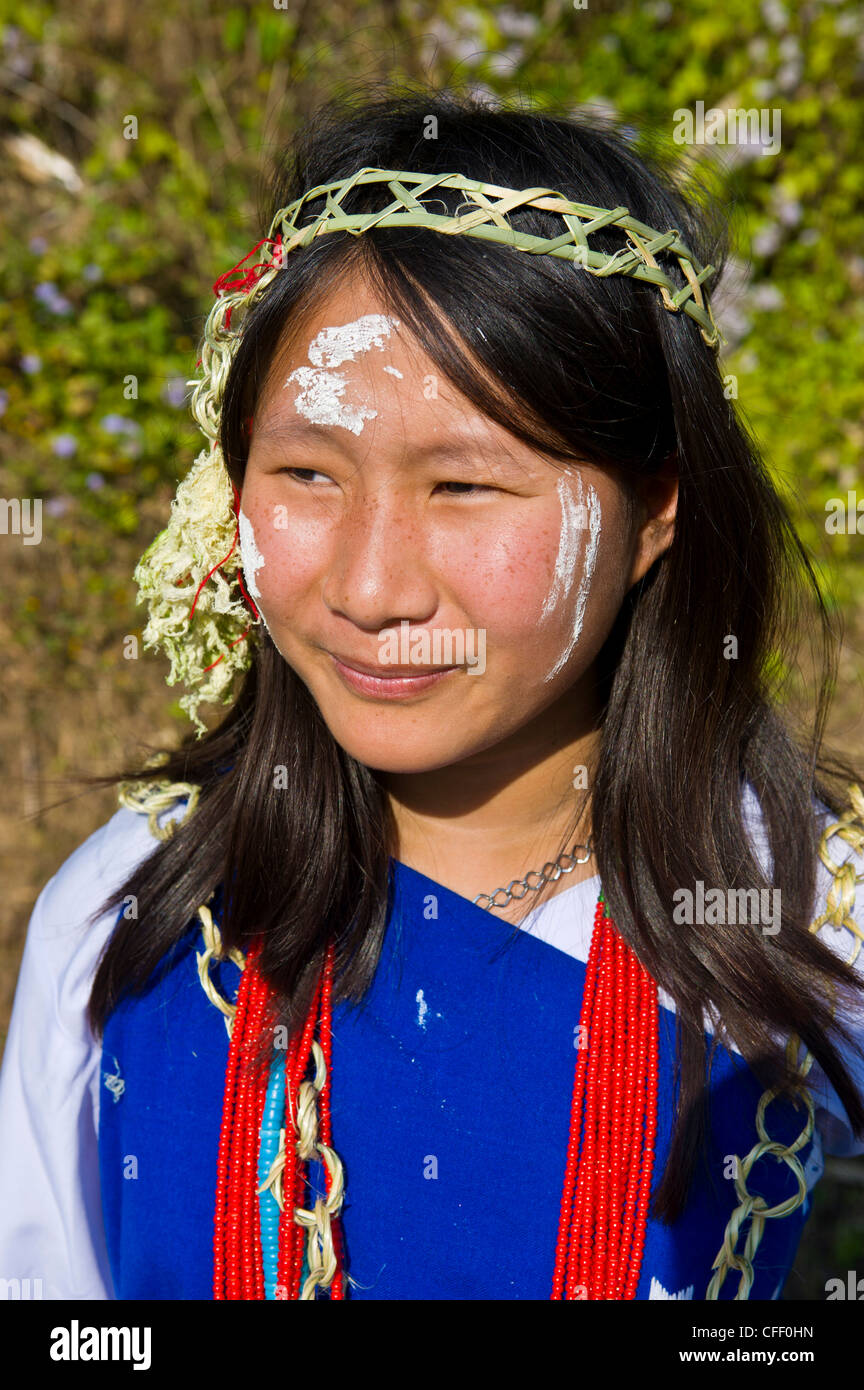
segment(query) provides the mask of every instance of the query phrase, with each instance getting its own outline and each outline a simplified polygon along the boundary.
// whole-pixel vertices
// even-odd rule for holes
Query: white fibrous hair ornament
[[[144,649],[161,649],[171,661],[166,684],[184,683],[189,691],[178,701],[195,726],[199,737],[208,731],[198,712],[204,702],[231,702],[235,679],[251,664],[251,645],[261,617],[237,581],[243,563],[238,540],[238,499],[228,473],[219,440],[219,423],[225,384],[239,339],[239,329],[231,327],[232,312],[246,310],[275,276],[281,262],[281,239],[268,239],[275,253],[270,260],[245,269],[244,264],[263,242],[213,285],[217,298],[207,318],[201,352],[201,377],[192,383],[191,410],[208,442],[178,486],[167,527],[157,536],[138,563],[134,573],[139,603],[148,604],[149,616],[143,635]]]
[[[249,666],[249,629],[255,620],[233,581],[241,566],[232,486],[218,444],[201,452],[176,491],[168,526],[159,534],[138,563],[134,576],[139,588],[139,601],[149,605],[149,618],[143,634],[144,649],[162,648],[171,662],[167,684],[185,683],[191,690],[178,701],[201,734],[207,730],[197,711],[204,701],[229,701],[235,676]]]

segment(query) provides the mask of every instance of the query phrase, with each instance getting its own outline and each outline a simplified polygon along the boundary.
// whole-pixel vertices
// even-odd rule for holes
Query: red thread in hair
[[[239,524],[238,524],[232,544],[231,548],[224,558],[205,575],[197,588],[189,615],[190,622],[194,614],[195,608],[202,589],[211,576],[218,571],[227,561],[231,556],[236,546],[239,533]]]
[[[224,653],[204,669],[205,673],[213,668],[223,660],[226,658]],[[238,645],[240,641],[244,640],[248,633],[248,627],[240,637],[230,644],[229,650],[232,650],[234,646]]]
[[[204,576],[197,588],[189,614],[189,622],[194,615],[198,599],[204,586],[211,577],[224,565],[234,552],[239,536],[239,510],[240,494],[232,481],[233,501],[232,511],[237,519],[232,545],[226,556]],[[237,578],[241,591],[247,603],[252,609],[256,619],[260,619],[260,613],[247,591],[240,571],[238,571]],[[240,642],[248,634],[248,627],[239,639],[231,644],[230,650]],[[204,670],[209,670],[225,657],[222,656]]]
[[[283,252],[281,232],[274,238],[263,238],[233,267],[218,277],[213,286],[213,292],[218,297],[227,291],[246,291],[253,287],[266,269],[274,265],[281,265]],[[244,265],[264,245],[274,248],[270,261],[259,261],[243,269]],[[229,330],[233,305],[225,312],[224,329]]]

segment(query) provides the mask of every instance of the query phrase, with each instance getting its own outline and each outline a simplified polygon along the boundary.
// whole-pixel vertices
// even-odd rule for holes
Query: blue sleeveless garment
[[[585,970],[582,962],[394,860],[386,936],[375,979],[362,1005],[334,1008],[332,1116],[334,1144],[347,1174],[343,1222],[352,1300],[533,1300],[550,1298]],[[203,949],[197,922],[162,962],[142,995],[124,999],[107,1022],[103,1039],[102,1076],[123,1080],[100,1092],[99,1147],[103,1215],[117,1299],[211,1300],[216,1169],[228,1041],[223,1015],[207,1000],[198,978],[195,952]],[[735,1198],[731,1155],[745,1156],[758,1141],[754,1117],[763,1088],[740,1056],[718,1047],[711,1068],[709,1153],[699,1162],[685,1213],[671,1228],[649,1218],[637,1298],[704,1298]],[[751,1300],[777,1298],[791,1265],[809,1208],[809,1198],[792,1216],[767,1221],[757,1256]],[[656,1190],[668,1153],[674,1109],[674,1014],[661,1006],[657,1145],[652,1189]],[[772,1207],[798,1190],[788,1165],[769,1157],[756,1163],[747,1185]],[[806,1114],[776,1100],[767,1113],[770,1136],[788,1144],[801,1133]],[[215,985],[234,1001],[241,973],[229,961],[211,968]],[[733,1299],[739,1275],[727,1277],[720,1298]],[[808,1143],[797,1156],[805,1164],[813,1147]]]

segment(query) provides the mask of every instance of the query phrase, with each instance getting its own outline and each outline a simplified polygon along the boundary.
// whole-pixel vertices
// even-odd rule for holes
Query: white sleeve
[[[864,1155],[864,1135],[856,1137],[839,1098],[819,1065],[814,1061],[807,1082],[816,1106],[816,1124],[822,1139],[822,1147],[827,1154],[844,1157]],[[826,923],[817,932],[819,939],[843,960],[849,960],[858,946],[854,968],[860,980],[864,981],[864,858],[835,835],[828,843],[828,852],[835,864],[849,863],[854,867],[856,878],[854,903],[850,914],[860,936],[845,926],[837,928]],[[836,1040],[843,1059],[864,1101],[864,991],[857,998],[851,1011],[844,1010],[841,1016],[858,1045],[853,1049],[841,1039]],[[832,884],[832,876],[819,859],[818,863],[815,919],[827,910],[827,893]],[[821,808],[821,829],[837,818]]]
[[[89,927],[86,920],[156,846],[145,818],[123,808],[75,851],[40,893],[29,924],[0,1078],[0,1282],[7,1296],[53,1299],[109,1299],[114,1298],[102,1220],[97,1145],[101,1050],[86,1021],[86,1008],[99,955],[114,926],[115,913],[104,914]],[[24,1286],[9,1281],[31,1281]]]

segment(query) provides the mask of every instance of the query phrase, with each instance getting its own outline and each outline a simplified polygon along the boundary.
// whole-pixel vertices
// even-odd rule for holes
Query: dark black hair
[[[277,349],[304,309],[348,274],[362,274],[462,393],[520,439],[561,460],[591,459],[629,485],[673,463],[680,478],[674,544],[628,595],[598,662],[604,709],[589,798],[598,865],[615,925],[657,981],[676,1000],[680,1061],[680,1100],[670,1157],[652,1209],[665,1221],[680,1213],[705,1132],[705,1009],[712,1005],[722,1022],[716,1038],[733,1040],[759,1076],[794,1093],[796,1081],[775,1038],[797,1033],[821,1064],[857,1130],[864,1126],[864,1107],[832,1037],[831,986],[853,986],[854,973],[809,931],[816,881],[815,794],[836,811],[835,775],[855,776],[821,756],[833,636],[815,577],[747,426],[724,390],[717,359],[690,318],[666,310],[656,289],[626,276],[591,277],[564,260],[422,228],[377,228],[359,237],[337,232],[291,254],[291,274],[277,275],[247,317],[225,391],[220,431],[232,481],[242,487],[250,417]],[[195,813],[135,871],[110,902],[136,895],[140,919],[118,924],[100,963],[89,1005],[96,1032],[125,991],[140,989],[219,884],[224,890],[223,940],[243,949],[253,928],[263,936],[261,970],[278,992],[282,1021],[297,1026],[333,928],[339,922],[336,998],[360,1001],[374,974],[386,923],[391,830],[384,791],[374,773],[336,744],[309,692],[264,634],[227,718],[198,742],[191,737],[154,772],[128,768],[117,776],[190,781],[202,789]],[[600,207],[623,206],[658,231],[675,227],[702,264],[723,264],[725,218],[685,189],[672,171],[596,118],[500,107],[451,91],[388,91],[337,98],[317,110],[294,141],[276,180],[267,218],[314,186],[347,177],[362,166],[461,174],[507,187],[543,187]],[[758,796],[782,901],[782,930],[774,937],[732,926],[683,927],[672,921],[673,892],[697,880],[726,889],[768,885],[741,816],[744,784]],[[796,740],[779,711],[776,654],[793,651],[800,621],[815,611],[824,673],[810,739]],[[549,237],[561,232],[555,213],[521,208],[511,215],[516,228]],[[382,189],[356,187],[342,204],[349,212],[378,208]],[[591,243],[611,253],[624,243],[622,230],[609,226]],[[285,766],[290,787],[273,794],[272,768]],[[463,195],[440,187],[435,192],[452,214]],[[672,278],[683,284],[677,261],[659,253]],[[728,636],[737,638],[737,660],[726,659]]]

